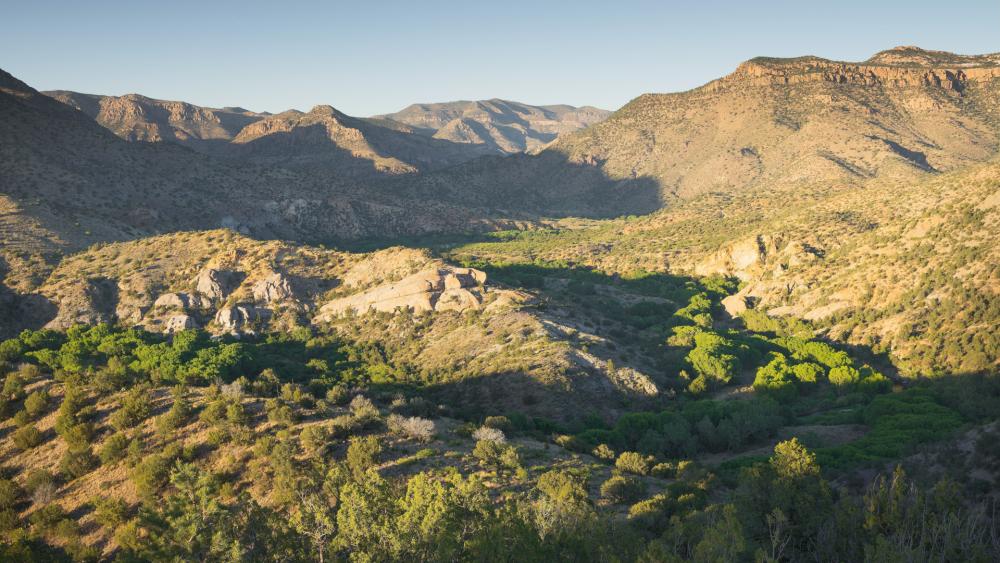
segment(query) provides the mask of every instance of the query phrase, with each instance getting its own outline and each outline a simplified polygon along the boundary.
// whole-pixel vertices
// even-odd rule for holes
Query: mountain
[[[240,108],[206,108],[184,102],[159,100],[136,94],[117,96],[96,95],[60,90],[41,92],[81,111],[120,137],[130,141],[161,142],[170,141],[197,149],[212,142],[230,141],[247,125],[265,118],[270,114],[253,112]]]
[[[605,119],[612,112],[588,106],[578,107],[564,105],[536,106],[498,99],[477,101],[462,101],[411,105],[398,112],[379,117],[406,124],[427,135],[459,143],[482,145],[501,153],[531,152],[539,149],[553,141],[560,135],[581,129]]]
[[[279,114],[257,113],[239,108],[206,108],[184,102],[159,100],[135,94],[112,96],[84,94],[68,91],[49,91],[44,94],[80,110],[123,139],[133,141],[176,143],[215,157],[267,166],[277,165],[314,174],[320,172],[333,180],[413,173],[451,166],[492,152],[488,148],[428,138],[402,123],[380,119],[359,119],[348,116],[327,105],[317,106],[307,113],[291,110]]]
[[[318,175],[201,154],[170,142],[128,142],[116,136],[82,112],[37,92],[5,72],[0,75],[0,162],[3,213],[0,225],[5,251],[41,256],[83,248],[96,242],[128,239],[164,232],[227,226],[262,237],[320,240],[395,235],[474,228],[491,223],[482,212],[457,208],[435,200],[410,200],[363,185],[338,184],[336,174]],[[266,153],[282,148],[275,138],[300,139],[298,132],[330,128],[349,137],[363,134],[338,123],[379,130],[371,135],[380,142],[385,134],[392,141],[414,139],[415,147],[426,147],[437,141],[402,133],[335,116],[330,109],[323,115],[310,114],[295,121],[292,134],[278,133],[289,117],[264,120],[256,135],[249,131],[230,146],[242,154]],[[309,119],[315,119],[318,125],[307,125]],[[353,167],[372,166],[366,161]]]
[[[1000,70],[995,55],[971,56],[947,55],[905,47],[883,52],[862,63],[835,62],[813,56],[790,59],[757,58],[741,64],[732,74],[687,92],[641,95],[603,121],[560,138],[535,156],[501,160],[478,160],[408,183],[405,189],[465,203],[498,207],[523,202],[537,213],[557,216],[576,215],[599,217],[648,213],[706,193],[734,193],[746,190],[799,190],[811,186],[859,186],[881,177],[917,179],[989,159],[997,152],[1000,129]]]
[[[488,152],[483,147],[461,144],[417,134],[408,126],[376,120],[367,120],[350,117],[327,105],[315,106],[309,113],[290,111],[267,117],[244,127],[218,155],[266,165],[279,165],[286,168],[311,172],[325,172],[338,178],[409,174],[443,168],[471,160]]]
[[[995,86],[1000,73],[996,55],[974,56],[940,55],[908,47],[880,53],[863,63],[836,62],[814,57],[787,59],[759,58],[742,63],[732,74],[688,92],[673,94],[647,94],[635,99],[605,121],[589,129],[560,139],[550,150],[565,155],[569,162],[592,162],[613,179],[654,178],[666,198],[684,198],[711,191],[732,191],[767,185],[829,182],[855,184],[884,174],[917,177],[987,159],[997,151],[997,134],[1000,129],[1000,97]]]

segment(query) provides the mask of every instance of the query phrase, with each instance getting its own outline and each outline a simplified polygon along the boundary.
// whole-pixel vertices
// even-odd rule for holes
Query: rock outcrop
[[[258,281],[252,285],[251,290],[255,302],[266,303],[271,303],[283,301],[293,300],[295,297],[291,284],[287,277],[280,273],[275,272],[265,278]]]
[[[163,326],[163,331],[166,333],[173,333],[185,330],[197,328],[198,324],[194,318],[185,314],[179,314],[168,317]]]
[[[46,328],[65,329],[76,324],[92,324],[114,322],[116,318],[115,312],[118,295],[118,286],[114,280],[106,279],[84,280],[69,286],[67,291],[60,298],[57,305],[58,311],[55,317],[46,324]]]
[[[215,317],[215,321],[223,332],[236,334],[243,333],[254,333],[262,324],[267,322],[271,316],[271,311],[267,309],[256,307],[252,305],[238,305],[230,307],[225,307],[219,310]]]
[[[1000,77],[1000,55],[963,56],[908,47],[899,47],[876,55],[862,63],[833,61],[817,57],[801,57],[793,59],[780,59],[761,57],[744,62],[732,74],[703,86],[707,92],[742,86],[791,85],[811,82],[828,82],[869,86],[918,87],[930,86],[958,92],[963,91],[970,81],[984,81]]]
[[[371,310],[390,312],[402,308],[418,312],[478,309],[482,304],[486,274],[478,270],[443,266],[422,271],[395,282],[387,283],[358,294],[333,300],[322,306],[314,322],[323,322],[349,311],[361,313]]]
[[[776,276],[780,276],[788,269],[819,259],[823,255],[820,250],[798,241],[785,242],[780,236],[758,235],[725,246],[695,265],[695,275],[706,276],[718,274],[736,277],[745,282],[760,275],[766,268],[771,267],[771,273]]]
[[[199,273],[195,279],[196,291],[213,302],[218,302],[223,300],[239,285],[241,274],[237,272],[207,268]]]
[[[211,303],[210,299],[199,294],[192,295],[184,292],[179,292],[175,293],[167,293],[159,296],[152,305],[154,309],[182,310],[187,311],[203,309],[210,307]]]

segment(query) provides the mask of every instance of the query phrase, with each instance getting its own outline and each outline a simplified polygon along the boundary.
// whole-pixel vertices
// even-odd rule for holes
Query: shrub
[[[502,444],[506,442],[506,437],[503,431],[494,428],[483,426],[473,432],[472,437],[478,441],[488,441]]]
[[[32,393],[25,399],[24,408],[30,418],[36,418],[47,410],[49,403],[49,395],[47,390],[40,390]]]
[[[179,428],[185,425],[189,422],[191,415],[191,407],[186,398],[186,391],[183,387],[179,386],[173,389],[173,393],[174,399],[170,410],[166,413],[158,418],[156,422],[156,432],[162,436],[168,436]]]
[[[647,458],[636,452],[623,452],[618,458],[615,464],[616,468],[626,472],[641,475],[648,475],[652,464],[652,457]]]
[[[510,432],[512,428],[512,424],[508,417],[504,416],[487,416],[482,426],[499,430],[505,433]]]
[[[110,530],[115,530],[127,520],[128,506],[123,500],[112,497],[97,497],[92,502],[94,507],[95,519],[102,526]]]
[[[353,416],[360,421],[367,421],[377,419],[380,413],[371,400],[361,395],[357,395],[350,403],[350,409]]]
[[[296,418],[294,411],[280,399],[268,399],[265,403],[265,409],[269,421],[287,426],[289,426],[295,422]]]
[[[613,476],[601,484],[600,491],[601,497],[614,504],[633,503],[644,495],[646,490],[645,483],[638,479],[633,477],[619,476]]]
[[[320,451],[329,443],[329,432],[324,426],[318,425],[311,425],[304,428],[301,432],[299,438],[302,446],[305,451],[315,453]]]
[[[342,405],[346,403],[349,396],[349,393],[346,387],[338,384],[327,390],[325,397],[326,401],[334,405]]]
[[[365,436],[351,439],[346,456],[346,462],[348,467],[356,479],[360,480],[368,469],[372,467],[376,464],[378,456],[383,448],[375,436]]]
[[[485,466],[492,467],[499,472],[506,468],[507,469],[516,470],[520,469],[520,458],[516,448],[512,445],[508,445],[504,441],[500,441],[488,439],[482,439],[477,442],[472,454]]]
[[[129,441],[126,435],[122,433],[115,433],[109,437],[101,447],[98,454],[102,464],[107,465],[113,464],[125,458],[129,444]]]
[[[650,475],[660,478],[667,479],[676,477],[677,471],[677,467],[674,463],[665,462],[656,464],[650,469]]]
[[[44,505],[49,503],[54,499],[57,489],[55,476],[47,470],[38,469],[31,472],[27,477],[25,481],[25,489],[32,497],[32,502],[36,505]]]
[[[118,430],[123,430],[135,427],[138,424],[150,416],[150,408],[148,394],[148,389],[140,386],[134,388],[126,393],[122,400],[119,409],[110,417],[109,422],[112,426]]]
[[[208,403],[199,415],[199,421],[207,425],[212,425],[220,421],[225,417],[227,404],[225,400],[218,398]]]
[[[81,449],[71,448],[66,451],[60,461],[59,466],[59,470],[61,474],[65,475],[71,479],[75,479],[87,474],[97,465],[98,460],[92,453],[90,446]]]
[[[432,441],[436,433],[435,423],[430,420],[418,417],[404,417],[393,414],[388,417],[387,422],[390,431],[395,434],[404,436],[424,443]]]
[[[12,372],[7,375],[4,381],[3,390],[3,396],[10,401],[17,401],[23,399],[25,395],[25,381],[18,373]]]
[[[35,511],[29,516],[29,520],[32,526],[43,532],[52,530],[58,522],[62,521],[66,516],[64,509],[58,504],[52,503],[42,507]]]
[[[615,458],[615,452],[606,444],[602,443],[593,449],[592,454],[596,457],[603,460],[608,461],[613,461]]]
[[[0,479],[0,510],[13,509],[20,501],[23,495],[21,487],[14,481],[7,479]]]
[[[12,419],[16,427],[23,427],[32,422],[32,418],[25,409],[21,409],[16,412]]]
[[[17,430],[13,435],[13,440],[16,447],[22,450],[27,450],[36,447],[42,443],[43,439],[42,433],[33,425],[27,425]]]

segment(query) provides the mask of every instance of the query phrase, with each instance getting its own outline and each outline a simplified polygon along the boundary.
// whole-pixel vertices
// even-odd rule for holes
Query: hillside
[[[791,59],[757,58],[742,64],[732,74],[687,92],[642,95],[594,126],[561,137],[534,158],[472,162],[408,183],[404,190],[442,194],[452,201],[499,206],[500,202],[525,201],[539,213],[558,216],[577,215],[602,218],[647,213],[705,194],[760,190],[775,193],[821,186],[864,185],[879,178],[916,179],[990,159],[997,152],[1000,127],[1000,72],[995,55],[973,56],[943,55],[907,48],[884,52],[863,63],[836,62],[810,56]]]
[[[184,102],[153,99],[137,94],[130,94],[122,96],[106,96],[59,90],[42,93],[81,111],[125,140],[151,142],[173,142],[203,151],[211,150],[206,145],[229,141],[245,127],[268,116],[239,108],[206,108]]]
[[[0,168],[4,181],[0,191],[5,259],[9,262],[80,249],[98,241],[123,240],[164,232],[225,226],[263,238],[327,240],[489,228],[493,219],[481,210],[461,208],[433,199],[409,200],[365,184],[345,185],[330,177],[202,155],[172,143],[138,143],[121,140],[85,114],[36,91],[5,72],[0,75]],[[271,136],[246,133],[238,146],[252,153]],[[330,109],[315,127],[330,127],[350,137],[358,132],[338,124]],[[405,138],[416,138],[414,154],[434,140],[398,133]],[[355,167],[371,169],[372,162],[345,156]],[[340,151],[324,140],[318,150]],[[310,125],[301,130],[308,142]],[[281,129],[284,117],[271,124]]]
[[[427,138],[401,123],[377,119],[368,120],[349,117],[329,106],[317,106],[307,113],[291,110],[278,114],[256,113],[240,108],[206,108],[184,102],[159,100],[135,94],[120,96],[103,96],[64,91],[51,91],[44,94],[80,110],[123,139],[132,141],[176,143],[212,156],[267,166],[278,165],[315,174],[320,171],[333,180],[411,173],[450,166],[492,152],[484,148]]]
[[[549,231],[498,234],[493,241],[461,245],[447,250],[453,259],[470,263],[535,264],[572,264],[608,272],[652,271],[689,275],[725,275],[739,278],[744,285],[732,305],[766,310],[773,315],[805,319],[836,340],[884,351],[906,376],[994,370],[1000,360],[996,327],[1000,326],[1000,307],[996,249],[991,242],[998,228],[997,194],[1000,189],[1000,166],[994,161],[916,180],[880,178],[859,186],[832,187],[821,184],[783,192],[754,190],[730,194],[706,194],[645,217],[603,222],[562,221]]]
[[[488,153],[486,148],[420,135],[407,126],[376,120],[366,120],[349,117],[329,106],[317,106],[307,113],[291,111],[267,117],[243,128],[218,155],[266,165],[277,165],[314,174],[320,172],[335,178],[342,178],[408,174],[441,168],[464,162]]]
[[[566,105],[536,106],[498,99],[476,101],[463,101],[410,105],[399,112],[378,116],[414,127],[417,131],[437,138],[451,141],[485,146],[502,153],[531,152],[542,148],[560,135],[581,129],[605,119],[611,112],[587,106],[575,107]]]

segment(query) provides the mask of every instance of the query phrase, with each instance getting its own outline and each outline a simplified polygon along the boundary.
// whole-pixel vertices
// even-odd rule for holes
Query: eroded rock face
[[[94,324],[110,322],[114,322],[116,318],[116,307],[118,296],[118,287],[114,280],[106,279],[85,280],[72,285],[66,293],[62,295],[58,303],[58,311],[55,318],[46,324],[46,328],[65,329],[75,324]]]
[[[695,267],[695,274],[701,276],[717,274],[735,276],[744,281],[757,277],[770,265],[772,276],[780,276],[788,269],[822,258],[822,251],[807,244],[797,241],[785,241],[779,236],[757,235],[728,245],[698,263]]]
[[[211,300],[216,302],[224,300],[238,285],[240,280],[240,274],[236,272],[209,268],[201,271],[195,279],[196,291]]]
[[[203,309],[211,306],[211,302],[207,299],[200,295],[192,295],[182,292],[161,294],[153,304],[154,309],[160,308],[165,309],[177,309],[187,311],[194,309]]]
[[[322,307],[314,322],[323,322],[349,311],[360,313],[370,310],[390,312],[400,308],[405,308],[417,312],[478,309],[481,305],[483,293],[482,286],[486,280],[486,273],[477,270],[466,268],[455,268],[446,266],[422,271],[395,282],[384,284],[355,295],[333,300]]]
[[[235,333],[252,333],[262,324],[267,322],[271,316],[270,310],[249,305],[237,305],[232,307],[225,307],[219,310],[215,317],[215,321],[224,332]]]
[[[165,321],[163,331],[166,333],[173,333],[185,330],[197,328],[198,324],[194,318],[185,314],[178,314],[170,317]]]
[[[256,302],[269,303],[291,300],[295,298],[291,285],[288,279],[280,273],[273,273],[267,277],[254,283],[251,289],[253,297]]]

